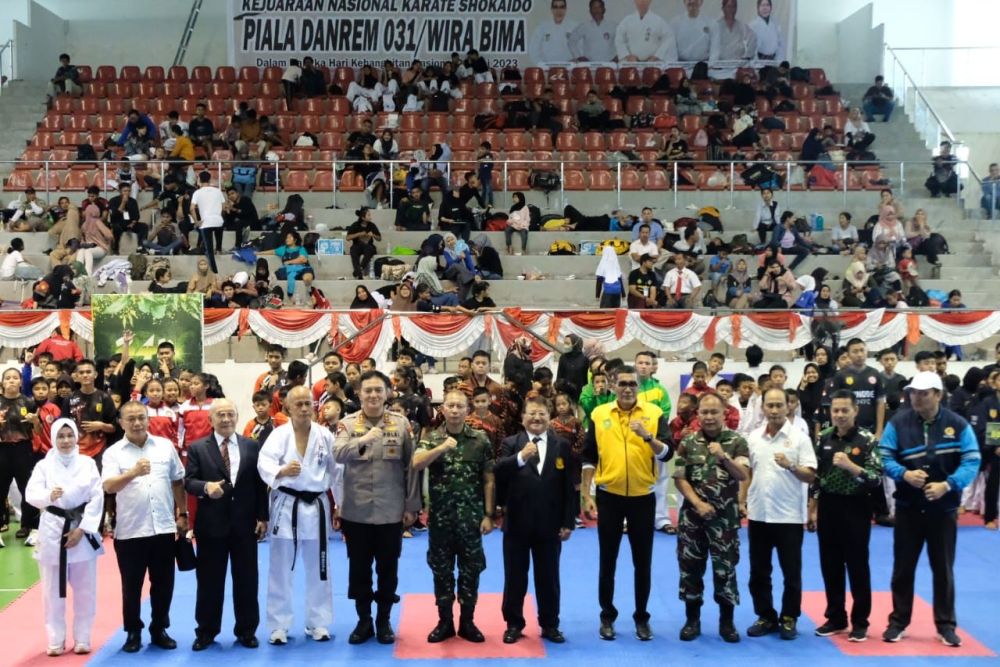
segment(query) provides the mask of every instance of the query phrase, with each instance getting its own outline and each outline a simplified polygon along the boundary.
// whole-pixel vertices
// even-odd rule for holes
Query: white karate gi
[[[294,564],[294,545],[292,537],[292,508],[296,498],[278,490],[282,486],[300,491],[318,492],[322,494],[315,503],[298,502],[298,551],[306,571],[306,628],[309,633],[315,629],[328,629],[333,620],[332,586],[328,563],[327,580],[321,580],[319,559],[320,517],[317,503],[322,503],[327,524],[331,521],[330,504],[325,492],[337,485],[343,468],[333,458],[333,434],[317,424],[312,425],[304,458],[299,456],[296,446],[293,424],[289,422],[276,428],[268,437],[258,456],[258,472],[265,483],[271,488],[269,537],[270,551],[266,616],[268,633],[281,629],[288,632],[292,625],[292,568]],[[297,477],[278,477],[279,470],[292,461],[299,461],[302,467]]]
[[[103,493],[100,476],[92,458],[76,453],[69,465],[63,463],[55,446],[35,467],[26,488],[26,500],[41,511],[38,538],[34,556],[38,560],[42,586],[45,624],[49,647],[63,647],[66,637],[65,598],[59,597],[59,555],[64,519],[44,510],[50,506],[66,509],[74,509],[85,504],[84,515],[79,527],[100,541],[98,531],[103,509]],[[73,639],[76,644],[90,644],[92,627],[96,611],[96,557],[103,553],[103,546],[96,550],[85,536],[75,547],[67,550],[67,588],[72,588],[74,621],[73,626]],[[51,491],[57,486],[63,488],[63,495],[55,501],[51,501]],[[67,420],[56,420],[53,429],[62,427]]]

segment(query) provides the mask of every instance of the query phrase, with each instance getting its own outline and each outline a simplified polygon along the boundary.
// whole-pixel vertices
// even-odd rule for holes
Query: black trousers
[[[884,480],[880,479],[878,487],[871,490],[868,497],[870,514],[876,517],[887,517],[891,515],[886,497],[884,485]]]
[[[784,524],[750,521],[748,530],[750,570],[749,586],[755,613],[759,617],[774,621],[779,617],[773,606],[772,587],[772,551],[776,550],[784,581],[781,616],[796,619],[801,615],[802,582],[801,571],[803,528],[802,524]]]
[[[213,273],[218,273],[214,250],[216,244],[221,246],[221,240],[223,231],[222,227],[206,229],[199,228],[199,234],[201,238],[205,254]],[[213,244],[213,236],[215,240],[215,244]]]
[[[169,628],[169,613],[173,592],[175,576],[175,533],[167,533],[146,537],[120,540],[116,539],[114,545],[122,582],[122,596],[123,624],[126,632],[138,632],[144,627],[140,614],[143,584],[148,571],[149,576],[151,613],[150,632],[155,633]]]
[[[623,533],[624,521],[628,522],[628,540],[631,548],[634,573],[634,586],[635,608],[633,619],[637,622],[648,622],[650,616],[647,609],[651,583],[651,568],[655,513],[655,494],[630,497],[617,495],[598,489],[596,500],[598,512],[599,566],[599,601],[601,608],[601,620],[614,621],[619,614],[613,603],[616,566]]]
[[[984,497],[984,501],[985,505],[983,515],[984,523],[988,523],[992,521],[996,521],[998,517],[998,500],[1000,500],[1000,456],[996,456],[995,449],[987,451],[983,457],[983,467],[987,469]]]
[[[374,243],[366,243],[354,241],[351,246],[349,252],[355,277],[362,279],[367,271],[369,263],[376,253],[376,248]],[[375,277],[380,279],[380,276]]]
[[[822,494],[818,502],[818,524],[817,528],[821,571],[824,581],[827,603],[825,618],[838,625],[847,625],[846,600],[846,579],[849,579],[853,601],[850,619],[853,628],[868,628],[871,609],[871,580],[869,562],[869,547],[871,524],[869,500],[866,495],[854,496]]]
[[[197,536],[197,589],[195,615],[197,623],[196,635],[214,638],[221,630],[227,564],[231,565],[232,593],[235,618],[234,635],[238,637],[255,634],[259,622],[257,540],[252,531],[244,534],[233,533],[226,537]]]
[[[398,584],[398,563],[401,552],[403,523],[383,524],[369,524],[353,522],[342,519],[341,525],[347,544],[347,551],[349,562],[348,598],[362,604],[374,601],[383,604],[391,604],[397,601],[396,592]],[[378,588],[373,590],[372,566],[374,562]]]
[[[39,510],[25,500],[25,488],[32,472],[36,459],[32,451],[32,442],[28,440],[12,443],[0,443],[0,488],[5,498],[12,481],[16,483],[17,488],[21,494],[21,527],[30,529],[38,527],[39,515]]]
[[[925,542],[933,578],[933,612],[935,625],[940,630],[955,628],[957,623],[954,606],[955,597],[953,568],[954,564],[957,529],[957,510],[946,512],[926,512],[897,505],[893,552],[894,559],[891,583],[893,610],[889,617],[889,624],[907,628],[911,619],[914,591],[915,571]]]
[[[558,628],[560,607],[560,582],[559,565],[561,550],[561,542],[557,535],[531,538],[505,532],[503,537],[504,585],[502,607],[503,617],[509,627],[525,628],[523,604],[527,592],[529,563],[533,568],[534,587],[538,610],[538,623],[543,628]]]

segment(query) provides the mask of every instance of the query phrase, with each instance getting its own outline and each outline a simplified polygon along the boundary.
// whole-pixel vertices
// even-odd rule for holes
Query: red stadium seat
[[[564,80],[558,80],[548,84],[548,86],[553,92],[554,101],[558,104],[559,101],[566,98],[570,95],[570,84]]]
[[[313,164],[313,168],[319,171],[329,171],[333,169],[336,155],[334,151],[330,150],[320,150],[316,153],[314,159],[317,161]]]
[[[158,97],[162,95],[162,86],[158,83],[147,81],[140,81],[135,87],[136,96],[145,99],[149,99]]]
[[[506,191],[511,191],[524,190],[529,189],[529,172],[525,169],[509,169],[507,175]]]
[[[280,82],[268,81],[264,81],[259,84],[259,94],[261,98],[276,98],[282,96],[283,90]]]
[[[664,169],[650,169],[645,172],[645,179],[644,186],[646,190],[659,191],[670,190],[670,179]]]
[[[49,131],[57,131],[62,129],[64,125],[63,115],[54,113],[48,113],[38,125],[38,129],[43,129]],[[66,116],[66,120],[68,121],[73,116]],[[73,129],[79,129],[74,127]]]
[[[597,169],[589,171],[589,189],[596,191],[609,191],[614,189],[615,183],[612,173],[608,170],[604,169]]]
[[[334,190],[335,176],[334,172],[328,168],[325,170],[318,170],[315,174],[311,186],[312,191],[317,192],[331,192]]]
[[[320,148],[323,149],[335,151],[339,151],[343,150],[345,137],[340,131],[336,132],[325,132],[319,135],[320,143]]]
[[[401,151],[411,151],[420,148],[422,144],[420,132],[400,132],[397,136],[397,142]]]
[[[360,174],[351,170],[346,170],[341,179],[340,186],[340,190],[346,192],[360,192],[364,190],[364,181]]]
[[[72,114],[65,117],[63,121],[63,129],[78,131],[84,131],[90,128],[89,121],[89,116],[82,114]],[[53,127],[45,129],[59,129],[54,127]]]
[[[147,66],[144,71],[141,80],[152,83],[162,83],[165,77],[164,68],[161,66]]]
[[[47,177],[44,170],[39,172],[34,181],[34,188],[39,191],[52,192],[60,190],[62,186],[62,176],[60,172],[51,169]]]
[[[619,84],[624,87],[638,87],[641,83],[641,75],[639,71],[636,67],[624,67],[619,70],[618,81]]]
[[[647,67],[642,70],[642,85],[645,87],[652,87],[660,77],[662,73],[662,69],[655,67]]]
[[[793,98],[800,100],[806,99],[812,97],[812,88],[807,84],[800,82],[794,82],[792,85]]]
[[[58,141],[58,145],[69,146],[77,146],[86,143],[90,143],[90,138],[89,133],[77,131],[64,131]]]
[[[524,131],[517,129],[505,132],[506,151],[523,151],[528,149],[529,145],[529,136]]]
[[[570,79],[572,84],[592,84],[593,78],[590,68],[586,66],[572,67]]]
[[[212,81],[212,71],[210,67],[206,66],[195,66],[192,71],[189,80],[206,84]]]
[[[453,131],[475,131],[475,121],[474,116],[466,114],[460,114],[452,117],[452,127]],[[433,114],[429,117],[433,119]]]
[[[124,99],[104,99],[102,100],[97,100],[98,104],[98,110],[102,112],[114,113],[115,114],[124,115],[127,109],[126,102]]]
[[[243,81],[253,83],[258,83],[260,80],[260,70],[254,66],[244,66],[240,68],[238,75],[238,81]]]
[[[531,150],[551,150],[553,147],[552,135],[546,130],[535,130],[531,136]]]
[[[114,99],[129,99],[133,97],[133,84],[124,82],[113,82],[106,84],[106,97]]]
[[[167,76],[167,80],[179,83],[183,83],[187,82],[189,76],[187,67],[179,65],[176,65],[169,68]]]
[[[502,131],[492,130],[488,130],[479,133],[478,137],[479,143],[489,142],[494,153],[498,151],[504,150],[505,144],[505,135]]]
[[[554,171],[558,169],[558,166],[554,160],[552,151],[542,150],[537,151],[533,151],[531,155],[532,165],[532,169],[544,171]]]
[[[606,150],[605,136],[603,133],[597,132],[588,132],[583,135],[583,146],[586,151]]]
[[[680,118],[680,126],[681,132],[690,136],[691,135],[695,134],[702,125],[702,116],[686,115]]]
[[[451,140],[450,144],[453,150],[464,150],[462,151],[474,150],[477,146],[476,135],[470,132],[456,132],[451,134]]]
[[[640,130],[635,133],[635,141],[636,149],[640,151],[647,150],[654,150],[660,148],[662,144],[659,133],[653,130]]]
[[[337,67],[334,71],[333,78],[333,82],[340,86],[346,94],[347,90],[348,84],[354,80],[354,72],[353,68],[347,67]]]
[[[270,117],[270,119],[282,135],[288,135],[296,130],[297,126],[297,116],[285,114]]]
[[[93,73],[92,68],[88,65],[76,65],[80,78],[80,83],[83,84],[93,81]]]
[[[547,81],[551,84],[555,82],[568,82],[569,78],[569,73],[566,67],[558,66],[554,67],[549,67],[547,71]]]
[[[302,132],[307,132],[315,134],[322,130],[322,120],[320,116],[316,115],[304,115],[299,117],[299,130]]]
[[[642,189],[641,179],[639,170],[634,168],[627,168],[623,167],[621,171],[621,189],[624,191],[637,191]]]
[[[103,65],[98,67],[94,79],[97,82],[101,82],[106,83],[116,81],[118,77],[115,66]]]
[[[672,101],[666,97],[659,96],[652,98],[653,104],[652,112],[657,115],[662,114],[676,115],[676,110]],[[635,98],[631,97],[630,100]]]
[[[599,86],[614,86],[617,82],[617,74],[615,69],[610,67],[598,67],[594,76],[594,83]]]
[[[344,117],[335,115],[329,115],[322,117],[323,131],[330,131],[343,132],[346,126],[346,123]]]
[[[523,83],[527,84],[530,83],[544,83],[545,79],[545,71],[538,67],[529,67],[524,69],[523,78]]]
[[[232,96],[233,85],[228,82],[214,81],[206,85],[206,92],[208,97],[223,98],[228,98]]]
[[[62,96],[54,98],[52,110],[61,113],[70,113],[73,109],[74,100],[70,98]],[[84,97],[81,102],[87,100]],[[96,100],[90,100],[93,101],[96,103]]]
[[[581,169],[566,169],[564,172],[564,176],[563,189],[570,191],[579,191],[586,190],[586,185],[584,173]]]
[[[448,131],[449,127],[449,115],[444,113],[432,113],[427,115],[427,129],[430,131]],[[422,129],[422,122],[419,121],[424,117],[420,114],[404,114],[404,118],[409,118],[411,127],[407,129],[417,130]]]
[[[106,97],[106,85],[104,82],[94,81],[83,85],[84,97],[101,98]]]
[[[565,151],[574,151],[582,149],[582,140],[580,135],[575,132],[562,132],[557,136],[556,147],[560,152]]]
[[[141,72],[138,66],[123,66],[117,80],[129,83],[137,83],[141,77]]]
[[[291,170],[286,172],[283,181],[283,189],[287,191],[293,191],[302,192],[310,190],[309,180],[309,171],[300,170]]]
[[[95,172],[88,170],[70,170],[66,175],[65,179],[61,185],[61,190],[72,191],[84,191],[94,183]]]
[[[425,137],[426,145],[432,146],[435,144],[448,143],[450,136],[447,131],[434,131],[426,133]]]
[[[607,135],[607,150],[616,151],[620,151],[630,147],[631,143],[628,133],[623,130],[616,130]]]
[[[313,115],[321,116],[328,113],[327,98],[305,98],[299,108],[302,114]]]
[[[487,83],[483,83],[477,84],[474,91],[476,97],[481,99],[490,98],[494,98],[498,96],[498,91],[496,83],[489,82]]]
[[[625,110],[627,114],[632,115],[645,111],[646,104],[646,100],[644,97],[636,96],[630,96]]]
[[[50,153],[46,149],[34,148],[26,148],[15,165],[15,169],[25,170],[32,169],[39,169],[43,168],[43,161],[48,158]]]
[[[10,173],[4,184],[5,190],[9,192],[22,191],[29,187],[33,187],[34,181],[33,172],[26,169],[22,169],[19,164],[16,170]]]
[[[233,95],[237,100],[247,100],[257,97],[258,92],[256,83],[245,81],[240,81],[235,84]]]
[[[214,80],[219,82],[232,83],[236,82],[236,73],[235,68],[228,66],[221,66],[216,69]]]
[[[270,66],[265,68],[262,74],[262,81],[279,82],[281,81],[283,70],[279,67]]]

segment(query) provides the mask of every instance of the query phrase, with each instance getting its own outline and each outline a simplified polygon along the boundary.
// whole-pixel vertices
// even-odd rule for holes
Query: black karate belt
[[[68,561],[67,560],[67,543],[68,533],[73,529],[74,525],[79,526],[82,521],[86,503],[75,508],[65,509],[51,505],[45,508],[47,512],[64,519],[61,532],[59,558],[59,598],[66,598]],[[92,535],[85,532],[85,537],[96,552],[100,547],[100,542]]]
[[[293,540],[293,557],[292,570],[294,570],[297,551],[298,506],[300,501],[310,504],[317,503],[319,514],[319,552],[320,556],[319,563],[321,581],[327,581],[327,532],[325,510],[322,502],[317,502],[326,492],[319,492],[303,491],[282,486],[277,489],[295,499],[292,506],[291,521]]]
[[[759,52],[757,54],[759,60],[774,60],[777,54],[775,53],[770,54],[766,54]]]

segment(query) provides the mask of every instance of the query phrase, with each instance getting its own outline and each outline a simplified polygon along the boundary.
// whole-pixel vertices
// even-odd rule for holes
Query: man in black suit
[[[504,643],[511,644],[521,638],[524,625],[523,604],[528,584],[529,556],[534,566],[534,582],[542,637],[555,643],[563,643],[565,639],[559,628],[560,585],[559,580],[559,562],[562,542],[569,538],[575,525],[578,501],[570,471],[571,451],[569,443],[558,438],[549,428],[549,408],[544,398],[527,398],[522,418],[525,431],[503,440],[500,458],[495,465],[494,472],[498,484],[504,488],[507,501],[503,529],[504,534],[503,545],[505,578],[502,609],[507,628],[503,636]]]
[[[189,450],[186,472],[186,490],[198,499],[197,523],[194,530],[198,549],[197,567],[196,636],[192,649],[198,652],[210,646],[221,629],[227,562],[231,559],[235,621],[234,633],[239,643],[248,648],[256,648],[258,644],[255,634],[259,621],[257,542],[266,532],[268,517],[267,490],[257,471],[259,446],[255,441],[236,435],[237,413],[234,403],[225,399],[216,399],[209,410],[214,433],[192,444]]]

